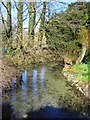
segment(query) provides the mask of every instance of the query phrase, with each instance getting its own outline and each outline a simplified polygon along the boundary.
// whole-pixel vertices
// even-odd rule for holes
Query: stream
[[[22,70],[22,75],[21,82],[19,87],[17,86],[17,82],[16,78],[13,78],[12,81],[12,90],[8,93],[5,94],[2,98],[2,119],[13,120],[15,120],[19,118],[23,119],[41,118],[82,118],[86,120],[89,120],[88,109],[88,100],[87,100],[79,93],[74,90],[74,88],[70,87],[67,82],[67,79],[62,75],[61,70],[61,66],[59,65],[55,65],[55,67],[52,63],[52,65],[33,65],[24,70]]]

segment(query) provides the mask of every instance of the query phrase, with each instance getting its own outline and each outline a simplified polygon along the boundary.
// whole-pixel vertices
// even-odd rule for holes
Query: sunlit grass
[[[89,77],[89,67],[90,63],[86,64],[82,63],[84,64],[77,64],[73,65],[69,71],[70,72],[74,73],[75,74],[75,78],[78,80],[83,80],[81,81],[88,82],[90,80]]]

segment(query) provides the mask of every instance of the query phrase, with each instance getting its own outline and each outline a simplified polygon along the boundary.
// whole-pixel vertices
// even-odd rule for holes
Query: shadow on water
[[[63,118],[65,120],[65,118],[69,120],[71,119],[72,120],[76,119],[77,120],[89,120],[89,118],[84,116],[78,112],[73,111],[73,112],[66,109],[62,109],[61,107],[61,109],[57,108],[55,108],[52,106],[47,106],[43,108],[39,108],[41,109],[37,111],[31,111],[27,113],[27,117],[23,119],[30,119],[32,120],[34,118],[38,119],[39,118],[43,118],[41,119],[46,118],[53,118],[51,119],[58,118]],[[13,117],[11,117],[11,114],[13,114],[13,111],[10,109],[12,109],[10,105],[7,103],[3,103],[3,110],[2,108],[3,116],[2,115],[3,119],[10,120],[18,120],[18,117],[13,115]],[[24,118],[20,118],[22,119]]]
[[[30,112],[28,114],[27,119],[30,118],[74,118],[81,119],[82,118],[84,120],[90,120],[88,118],[82,115],[78,112],[74,112],[73,110],[73,112],[68,110],[69,109],[62,109],[61,107],[61,109],[53,107],[54,106],[46,106],[46,107],[39,109],[41,110]]]
[[[12,87],[11,100],[11,106],[10,104],[6,102],[2,103],[2,119],[13,119],[14,118],[15,120],[17,115],[18,117],[16,110],[15,109],[16,101],[17,103],[16,99],[17,95],[16,97],[16,88],[17,90],[16,86],[17,88],[16,83],[16,78],[13,78],[12,83]]]
[[[61,81],[60,81],[60,78],[55,77],[57,76],[58,73],[58,71],[52,71],[49,73],[50,69],[49,69],[49,71],[47,70],[48,68],[46,66],[42,66],[38,70],[37,68],[32,69],[32,71],[29,71],[32,76],[30,77],[28,76],[27,70],[23,70],[23,72],[22,72],[22,77],[20,89],[17,89],[17,82],[16,82],[16,78],[13,78],[13,80],[12,80],[12,90],[10,95],[9,97],[10,99],[8,103],[6,99],[4,100],[4,102],[2,103],[2,117],[3,119],[7,119],[7,120],[15,120],[19,118],[21,119],[33,119],[33,118],[83,118],[83,120],[87,120],[87,117],[80,113],[80,111],[73,111],[64,107],[60,107],[59,103],[58,103],[60,101],[60,105],[62,101],[62,98],[61,101],[60,100],[58,102],[57,99],[59,99],[60,95],[57,97],[60,92],[61,95],[64,95],[64,97],[63,96],[64,100],[68,101],[68,97],[67,96],[65,96],[66,94],[64,95],[63,90],[65,90],[65,88],[66,86],[62,84],[66,84],[64,83],[65,81],[64,80],[62,81],[62,77],[61,77]],[[52,103],[57,102],[57,104],[59,105],[58,107],[52,104]],[[31,85],[31,88],[29,88],[29,85]],[[65,99],[64,97],[66,97],[67,99]],[[29,108],[28,108],[28,104],[29,104]],[[55,99],[56,101],[53,101]],[[47,78],[48,80],[46,80]],[[62,92],[63,94],[61,94]],[[70,95],[70,97],[72,96]]]

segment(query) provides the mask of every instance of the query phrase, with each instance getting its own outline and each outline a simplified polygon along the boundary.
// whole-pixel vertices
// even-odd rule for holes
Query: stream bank
[[[84,83],[84,82],[77,79],[75,79],[75,74],[74,73],[70,73],[66,71],[63,71],[63,75],[67,78],[68,82],[70,82],[71,85],[76,87],[77,91],[78,90],[85,96],[89,99],[90,99],[90,91],[89,93],[90,89],[89,91],[90,87],[90,82],[89,81],[86,83]]]
[[[1,90],[3,94],[3,91],[8,91],[10,88],[11,90],[12,78],[17,77],[17,78],[21,76],[19,76],[20,74],[20,70],[19,70],[14,66],[9,65],[9,63],[4,59],[2,58],[5,56],[1,55],[0,58],[0,92]]]

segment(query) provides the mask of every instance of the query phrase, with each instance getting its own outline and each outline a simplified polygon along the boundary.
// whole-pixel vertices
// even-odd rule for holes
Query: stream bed
[[[13,78],[12,83],[12,90],[8,93],[5,94],[2,98],[2,119],[8,118],[6,119],[11,120],[15,120],[19,118],[22,119],[42,118],[82,118],[86,120],[89,120],[88,107],[88,100],[82,95],[74,90],[74,88],[70,87],[67,82],[67,79],[62,75],[61,70],[61,66],[59,65],[55,65],[55,67],[52,63],[52,65],[33,65],[24,70],[22,70],[22,75],[21,82],[19,87],[17,86],[17,82],[16,78]]]

